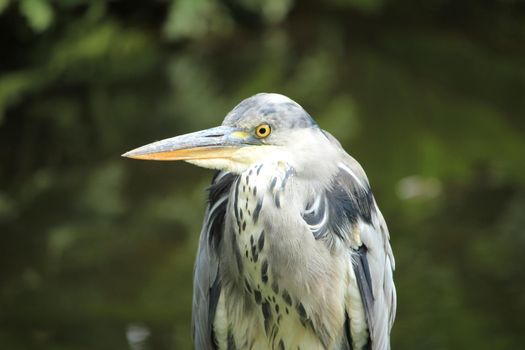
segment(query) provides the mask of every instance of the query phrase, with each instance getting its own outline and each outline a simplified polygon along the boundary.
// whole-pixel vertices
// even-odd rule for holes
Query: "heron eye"
[[[258,126],[257,126],[255,130],[256,137],[259,138],[264,138],[270,135],[271,131],[271,127],[267,124],[262,124]]]

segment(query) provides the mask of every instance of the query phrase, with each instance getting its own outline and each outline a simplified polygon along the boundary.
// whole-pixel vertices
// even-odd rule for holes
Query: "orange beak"
[[[213,128],[158,141],[135,149],[123,154],[122,156],[135,159],[167,161],[184,160],[215,159],[229,159],[240,148],[247,145],[253,144],[250,134],[236,128],[225,126],[221,126]]]

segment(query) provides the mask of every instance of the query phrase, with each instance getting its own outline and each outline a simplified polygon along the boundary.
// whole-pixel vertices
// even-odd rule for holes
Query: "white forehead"
[[[264,93],[260,94],[257,94],[264,98],[267,102],[276,104],[287,103],[292,103],[298,105],[296,102],[284,95],[276,93]]]
[[[261,123],[269,123],[275,127],[284,128],[299,128],[317,126],[312,119],[304,110],[301,106],[286,96],[275,93],[259,93],[244,100],[235,107],[224,119],[223,125],[233,126],[238,127],[251,128]]]

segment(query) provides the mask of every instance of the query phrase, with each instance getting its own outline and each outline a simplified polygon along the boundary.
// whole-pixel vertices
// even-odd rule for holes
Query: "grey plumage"
[[[208,148],[224,144],[229,148],[216,157],[179,158],[204,167],[219,169],[208,191],[209,201],[204,220],[194,272],[193,335],[196,349],[390,349],[390,333],[396,310],[396,294],[392,275],[394,260],[389,241],[388,229],[374,199],[366,175],[358,163],[344,151],[338,141],[325,131],[296,103],[280,94],[258,94],[242,102],[227,115],[221,127],[198,133],[199,140],[187,136],[171,139],[130,152],[129,156],[144,157],[153,152],[178,152],[177,144],[203,145]],[[254,131],[261,125],[265,133],[262,137]],[[201,133],[213,140],[206,144]]]

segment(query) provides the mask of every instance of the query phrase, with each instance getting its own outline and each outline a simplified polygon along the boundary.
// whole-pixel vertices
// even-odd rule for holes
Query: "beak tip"
[[[140,157],[141,153],[136,150],[133,150],[126,152],[121,155],[121,157],[123,157],[133,159],[140,159]]]

